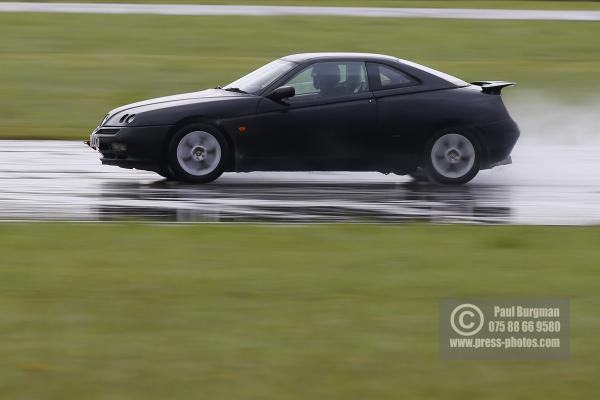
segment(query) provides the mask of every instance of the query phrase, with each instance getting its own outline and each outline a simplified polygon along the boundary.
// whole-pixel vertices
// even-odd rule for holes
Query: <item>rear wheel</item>
[[[442,184],[455,185],[467,183],[476,176],[479,170],[481,151],[476,139],[471,135],[466,133],[450,132],[436,136],[428,145],[424,156],[423,169],[425,174],[430,181]]]
[[[223,173],[229,154],[229,148],[222,134],[212,127],[202,124],[192,124],[183,128],[176,133],[171,141],[168,151],[168,159],[170,169],[177,179],[188,182],[199,183],[205,183],[210,182],[216,179]]]

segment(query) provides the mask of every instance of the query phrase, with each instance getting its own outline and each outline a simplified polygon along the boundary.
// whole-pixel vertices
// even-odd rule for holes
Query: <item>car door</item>
[[[306,66],[280,86],[293,86],[297,94],[284,102],[273,101],[265,97],[259,104],[257,118],[255,118],[257,142],[266,144],[262,146],[254,146],[252,157],[260,158],[262,162],[270,163],[273,168],[299,170],[342,170],[364,169],[369,162],[368,158],[376,156],[369,151],[370,133],[376,123],[377,111],[369,86],[365,63],[361,61],[331,61],[314,63]]]
[[[431,122],[431,110],[436,107],[427,96],[420,95],[427,90],[420,80],[394,66],[370,61],[367,65],[371,85],[378,112],[378,130],[383,148],[381,152],[383,161],[389,166],[401,170],[403,166],[413,164],[420,155],[420,146],[425,126]]]

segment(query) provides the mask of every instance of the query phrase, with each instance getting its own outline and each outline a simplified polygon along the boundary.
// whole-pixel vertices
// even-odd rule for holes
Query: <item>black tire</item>
[[[230,156],[230,150],[227,142],[224,137],[218,130],[211,126],[199,123],[193,123],[178,130],[174,135],[169,145],[167,157],[169,167],[175,178],[181,181],[193,183],[206,183],[216,180],[224,171]],[[218,160],[211,160],[210,164],[217,163],[214,167],[210,166],[206,168],[206,173],[201,170],[204,166],[206,161],[211,154],[212,145],[216,149],[214,154],[219,153]],[[194,141],[198,135],[209,142],[211,147],[200,143],[200,141],[193,146],[187,146],[189,140]],[[192,138],[187,140],[182,145],[180,156],[178,158],[178,148],[180,144],[185,137]],[[181,153],[185,153],[190,148],[190,160],[186,161]],[[195,174],[192,170],[195,164],[199,169]],[[202,157],[203,153],[205,158],[200,160],[196,157]],[[201,149],[198,154],[194,149]],[[210,139],[211,136],[214,140]]]
[[[456,130],[451,130],[439,133],[430,139],[426,147],[423,157],[423,172],[429,181],[433,183],[447,185],[459,185],[464,184],[472,180],[479,173],[481,158],[481,147],[476,137],[467,132]],[[459,142],[450,143],[450,145],[442,158],[439,157],[440,150],[445,150],[446,138],[451,138]],[[442,167],[445,165],[449,166],[447,170]],[[456,143],[462,143],[461,146],[455,146]],[[463,153],[465,154],[461,154],[461,149],[464,145]],[[431,153],[435,151],[437,155]],[[435,165],[433,159],[436,158]],[[460,171],[464,168],[464,172]],[[453,150],[457,151],[452,153]]]

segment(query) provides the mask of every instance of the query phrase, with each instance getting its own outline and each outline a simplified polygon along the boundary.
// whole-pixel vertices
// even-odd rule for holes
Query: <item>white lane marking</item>
[[[600,21],[600,11],[582,10],[525,10],[503,9],[464,9],[442,8],[384,8],[362,7],[319,7],[297,6],[255,6],[151,4],[99,3],[44,3],[22,2],[0,2],[0,12],[74,13],[111,14],[148,14],[171,15],[224,15],[269,16],[299,15],[308,16],[342,16],[365,17],[406,18],[434,18],[457,19],[496,20],[550,20],[573,21]]]

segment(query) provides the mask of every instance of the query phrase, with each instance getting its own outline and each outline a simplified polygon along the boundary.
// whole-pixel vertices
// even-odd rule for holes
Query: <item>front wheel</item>
[[[193,124],[180,129],[174,136],[171,141],[168,151],[168,158],[170,169],[179,180],[196,183],[205,183],[210,182],[218,178],[224,171],[229,153],[229,147],[222,134],[213,128],[202,124]]]
[[[452,185],[457,185],[466,183],[473,179],[477,174],[479,170],[480,160],[480,148],[475,138],[469,134],[452,132],[453,133],[446,133],[436,136],[428,145],[424,157],[424,172],[429,180],[436,183]]]

